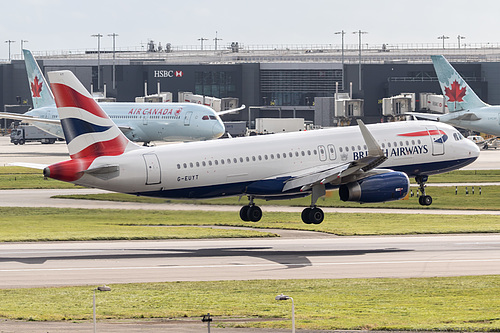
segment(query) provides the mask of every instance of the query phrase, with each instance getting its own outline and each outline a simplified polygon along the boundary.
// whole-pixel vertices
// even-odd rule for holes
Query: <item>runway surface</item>
[[[136,282],[233,280],[264,279],[355,278],[393,277],[398,278],[470,275],[500,274],[500,234],[470,235],[361,237],[317,237],[313,234],[303,238],[303,232],[301,237],[286,237],[277,239],[223,240],[204,240],[85,242],[0,244],[0,287],[5,288],[18,288],[69,285],[92,285]]]

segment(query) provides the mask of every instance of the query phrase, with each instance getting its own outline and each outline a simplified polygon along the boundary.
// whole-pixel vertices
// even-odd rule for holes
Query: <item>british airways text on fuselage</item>
[[[396,157],[416,155],[427,154],[429,150],[427,145],[416,145],[418,146],[402,147],[382,149],[386,157]],[[353,160],[357,160],[362,158],[368,156],[368,151],[362,151],[360,152],[353,152]]]

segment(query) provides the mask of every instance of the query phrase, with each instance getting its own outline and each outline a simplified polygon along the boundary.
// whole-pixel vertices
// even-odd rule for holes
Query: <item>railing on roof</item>
[[[126,47],[116,48],[115,57],[119,59],[171,62],[175,61],[190,62],[267,62],[271,61],[310,62],[340,61],[342,46],[338,44],[305,44],[247,45],[239,44],[237,53],[230,44],[220,45],[216,52],[213,45],[204,45],[204,49],[200,50],[200,45],[170,45],[170,52],[165,52],[165,47],[159,52],[148,52],[146,47]],[[395,63],[426,63],[430,62],[429,56],[435,54],[445,55],[450,62],[483,62],[500,61],[500,43],[473,43],[463,44],[460,49],[457,44],[445,43],[444,50],[441,43],[410,43],[408,44],[362,44],[361,56],[363,63],[382,63],[386,62]],[[97,48],[83,49],[41,51],[32,51],[35,57],[39,59],[49,58],[92,59],[97,57]],[[359,44],[344,44],[344,63],[358,63]],[[99,56],[103,59],[111,59],[114,51],[110,48],[102,48]],[[21,54],[12,54],[12,59],[22,60]]]

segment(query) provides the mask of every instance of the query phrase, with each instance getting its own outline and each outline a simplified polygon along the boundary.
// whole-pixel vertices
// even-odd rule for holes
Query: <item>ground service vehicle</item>
[[[10,137],[11,143],[18,144],[22,145],[27,142],[40,142],[43,144],[54,144],[58,137],[42,130],[36,127],[31,125],[32,126],[20,126],[12,130]]]

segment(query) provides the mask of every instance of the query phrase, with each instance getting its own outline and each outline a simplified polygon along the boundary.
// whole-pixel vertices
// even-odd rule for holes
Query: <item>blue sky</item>
[[[112,39],[108,34],[117,33],[117,47],[139,47],[150,39],[175,45],[199,45],[198,38],[210,38],[204,43],[213,45],[216,30],[222,46],[235,40],[244,45],[293,44],[340,44],[340,36],[333,33],[342,30],[346,30],[345,40],[346,44],[357,44],[357,36],[351,33],[360,29],[369,33],[363,36],[363,44],[439,43],[438,36],[443,35],[450,36],[449,43],[456,43],[458,34],[466,37],[461,43],[500,43],[499,24],[500,2],[479,0],[473,2],[461,0],[450,1],[362,0],[355,1],[319,0],[300,1],[268,0],[237,1],[233,0],[134,1],[126,0],[117,1],[95,0],[82,1],[64,0],[0,0],[2,10],[0,16],[0,59],[8,59],[8,44],[3,41],[14,40],[11,54],[20,54],[21,40],[27,40],[25,46],[34,51],[55,51],[97,48],[97,40],[90,35],[100,33],[104,35],[101,41],[101,47],[111,49]]]

